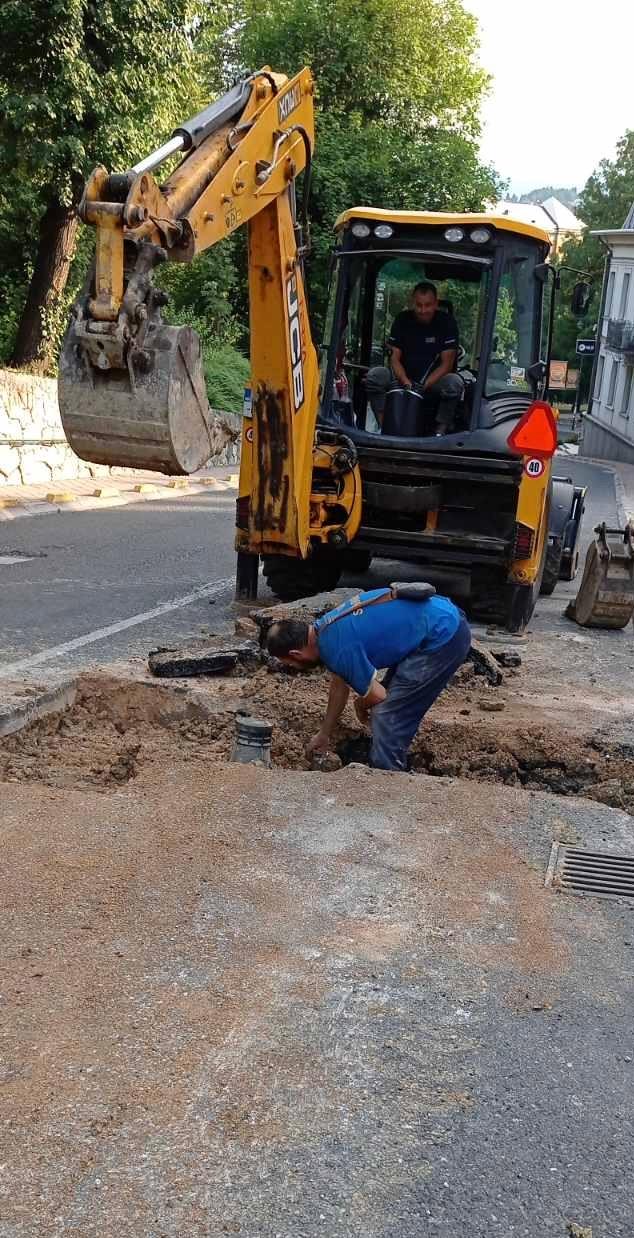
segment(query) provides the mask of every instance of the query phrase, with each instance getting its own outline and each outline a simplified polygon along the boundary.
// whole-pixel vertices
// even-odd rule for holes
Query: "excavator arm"
[[[168,296],[154,285],[154,269],[164,261],[188,262],[244,224],[248,224],[252,415],[243,431],[237,548],[252,556],[269,553],[306,557],[315,543],[354,536],[360,520],[360,489],[353,453],[337,442],[317,446],[318,364],[310,329],[303,270],[305,234],[295,208],[295,178],[304,170],[309,177],[314,139],[313,79],[306,68],[290,80],[265,68],[239,83],[228,94],[174,132],[170,140],[128,172],[114,175],[98,166],[87,183],[80,208],[82,220],[96,229],[95,264],[72,316],[60,358],[59,399],[65,434],[78,456],[97,463],[151,469],[170,474],[192,473],[214,454],[214,420],[207,401],[199,339],[191,328],[165,325],[160,311]],[[186,155],[163,185],[155,179],[154,170],[180,150]],[[318,495],[311,494],[314,469],[322,479]]]

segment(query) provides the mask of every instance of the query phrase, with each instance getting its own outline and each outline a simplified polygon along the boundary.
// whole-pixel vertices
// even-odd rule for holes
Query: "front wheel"
[[[363,575],[368,571],[372,563],[373,557],[372,552],[353,548],[352,547],[339,552],[342,562],[342,570],[355,575]]]
[[[263,565],[263,574],[271,591],[282,601],[291,602],[336,588],[344,565],[340,560],[340,556],[334,552],[316,550],[307,560],[285,556],[264,556],[262,561]]]

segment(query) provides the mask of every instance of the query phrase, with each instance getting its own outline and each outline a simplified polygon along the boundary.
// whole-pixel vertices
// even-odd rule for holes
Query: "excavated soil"
[[[320,726],[327,692],[327,675],[320,670],[304,676],[274,674],[264,667],[249,679],[208,680],[204,685],[163,684],[89,675],[80,677],[76,702],[62,713],[48,715],[0,744],[0,779],[11,782],[34,782],[61,788],[97,788],[108,791],[174,763],[193,762],[208,765],[230,760],[235,734],[236,716],[240,711],[273,721],[272,764],[281,769],[311,769],[304,752],[307,741]],[[412,771],[446,777],[456,777],[588,797],[634,813],[634,744],[608,744],[599,730],[582,737],[541,720],[530,708],[514,713],[513,681],[522,672],[508,671],[501,689],[489,688],[466,666],[429,716],[412,746]],[[349,706],[339,731],[338,750],[346,760],[359,759],[364,746],[354,714]]]

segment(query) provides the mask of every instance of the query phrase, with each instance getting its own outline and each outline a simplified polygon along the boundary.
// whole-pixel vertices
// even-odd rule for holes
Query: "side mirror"
[[[570,305],[573,314],[577,317],[582,317],[587,311],[590,300],[591,292],[591,285],[584,281],[575,284],[572,292]]]
[[[545,361],[539,360],[526,369],[526,376],[534,383],[539,386],[545,381],[547,373],[547,366]]]

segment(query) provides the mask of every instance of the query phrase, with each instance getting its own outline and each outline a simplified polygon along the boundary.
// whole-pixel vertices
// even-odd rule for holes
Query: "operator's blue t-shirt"
[[[368,693],[377,670],[393,667],[424,642],[424,650],[432,652],[445,644],[456,634],[460,621],[460,612],[448,598],[436,595],[425,601],[419,602],[396,599],[384,604],[369,606],[355,612],[350,599],[315,622],[320,658],[330,671],[336,674],[362,696]],[[385,593],[385,588],[362,592],[354,601],[365,601]],[[326,621],[336,614],[346,614],[345,618],[329,625]]]

